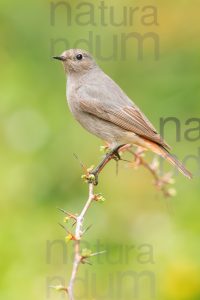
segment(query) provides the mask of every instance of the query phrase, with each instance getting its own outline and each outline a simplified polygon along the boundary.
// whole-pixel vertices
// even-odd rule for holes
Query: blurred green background
[[[72,25],[68,24],[66,7],[62,5],[56,9],[55,23],[52,23],[52,5],[58,2],[22,0],[11,4],[7,1],[1,0],[0,7],[0,60],[1,64],[0,81],[0,112],[1,160],[0,187],[1,192],[0,277],[0,298],[6,300],[27,299],[63,299],[68,297],[48,289],[48,285],[58,285],[62,279],[67,283],[71,270],[71,242],[63,249],[65,232],[58,226],[58,222],[62,222],[63,217],[56,207],[61,207],[73,212],[79,212],[87,197],[87,185],[81,181],[81,167],[72,154],[76,153],[87,166],[98,163],[102,155],[99,151],[101,141],[84,131],[74,120],[67,107],[65,97],[65,77],[61,64],[51,59],[52,54],[60,54],[65,48],[65,43],[69,43],[69,48],[82,39],[88,39],[89,31],[95,36],[100,35],[101,44],[92,43],[94,55],[104,71],[110,75],[142,109],[159,130],[159,118],[176,117],[181,123],[181,141],[176,140],[174,123],[166,125],[165,138],[173,147],[173,151],[182,160],[189,155],[196,156],[188,160],[187,166],[196,176],[191,182],[179,174],[176,178],[177,197],[165,200],[152,184],[152,176],[144,169],[135,170],[128,168],[126,163],[120,162],[119,176],[115,176],[115,165],[113,161],[103,172],[97,191],[101,191],[107,200],[103,205],[96,203],[90,210],[86,219],[86,225],[94,224],[85,237],[88,243],[84,245],[95,251],[97,242],[101,243],[100,250],[107,249],[107,253],[99,260],[95,258],[92,266],[82,264],[79,275],[84,281],[79,280],[76,285],[77,299],[130,299],[195,300],[200,299],[200,240],[199,203],[200,197],[199,182],[200,166],[198,129],[192,133],[194,142],[185,138],[184,133],[189,128],[198,127],[196,122],[185,125],[186,121],[191,118],[199,118],[200,77],[199,0],[158,1],[104,1],[105,5],[114,7],[116,22],[122,20],[123,7],[139,7],[135,13],[132,25],[112,26],[107,13],[108,26],[102,25],[98,8],[100,1],[90,2],[94,10],[94,18],[97,25],[89,24],[85,26],[77,24],[76,18],[79,11],[87,12],[88,7],[76,8],[82,1],[65,2],[71,7]],[[117,36],[118,42],[115,51],[121,48],[120,35],[133,32],[142,33],[153,32],[159,36],[160,51],[158,61],[154,57],[151,41],[145,41],[143,60],[137,60],[137,42],[128,42],[128,49],[125,59],[121,59],[119,54],[115,59],[105,60],[99,58],[99,48],[104,56],[111,55],[113,50],[113,35]],[[158,25],[144,25],[140,19],[149,12],[143,10],[146,5],[154,5],[158,10]],[[152,296],[149,277],[141,276],[139,283],[126,272],[134,272],[138,276],[148,271],[155,283],[152,287],[156,294]],[[121,295],[119,276],[125,274]],[[65,39],[57,44],[52,48],[53,39]],[[149,16],[144,22],[151,23],[153,17]],[[87,22],[89,16],[85,15],[80,20]],[[88,48],[83,42],[79,47]],[[48,246],[55,240],[54,246]],[[65,261],[62,255],[66,252]]]

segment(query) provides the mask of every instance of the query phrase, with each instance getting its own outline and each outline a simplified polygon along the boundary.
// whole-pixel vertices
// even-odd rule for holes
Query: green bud
[[[58,286],[51,286],[49,287],[59,292],[62,291],[66,291],[67,289],[61,285],[56,285]]]
[[[84,248],[83,250],[82,248],[81,256],[86,258],[91,256],[92,252],[90,249]]]
[[[70,219],[70,217],[65,217],[63,221],[65,223],[67,223]]]
[[[100,192],[99,194],[95,194],[94,196],[94,200],[98,202],[102,202],[106,201],[106,200]]]
[[[70,234],[68,234],[65,238],[65,242],[67,243],[72,240],[73,236]]]
[[[168,188],[168,192],[169,196],[173,197],[176,196],[177,192],[174,188],[170,188],[169,190]]]

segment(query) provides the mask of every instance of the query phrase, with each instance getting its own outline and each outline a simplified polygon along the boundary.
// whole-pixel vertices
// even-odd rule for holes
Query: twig
[[[77,274],[80,264],[89,263],[87,258],[92,257],[96,255],[104,253],[105,251],[94,253],[87,249],[83,249],[81,253],[80,241],[83,235],[87,230],[83,230],[83,226],[84,218],[87,212],[93,201],[103,201],[105,200],[101,194],[94,194],[94,188],[98,181],[98,176],[102,171],[104,167],[108,164],[110,160],[114,159],[117,161],[121,159],[120,154],[124,152],[130,152],[134,156],[135,160],[134,164],[137,166],[143,165],[151,173],[155,181],[155,184],[158,189],[163,192],[164,196],[173,196],[172,189],[171,190],[166,187],[168,184],[172,183],[172,179],[170,174],[165,174],[162,176],[160,176],[159,171],[159,164],[148,163],[143,157],[143,150],[134,152],[132,150],[132,145],[126,144],[128,145],[123,145],[113,150],[106,154],[106,156],[95,169],[92,170],[91,168],[87,169],[80,161],[77,156],[75,156],[79,161],[81,166],[83,169],[85,174],[81,177],[88,183],[89,192],[88,190],[88,197],[87,201],[79,215],[69,213],[62,209],[58,209],[66,215],[65,221],[72,220],[76,226],[73,234],[67,230],[64,226],[60,224],[65,230],[68,234],[66,240],[74,240],[74,255],[72,271],[69,283],[67,288],[62,286],[57,286],[53,288],[59,291],[65,291],[68,295],[70,300],[75,300],[74,295],[74,285]],[[119,149],[120,155],[118,152]]]
[[[165,197],[170,197],[174,195],[176,191],[173,189],[169,189],[168,190],[167,185],[174,182],[174,181],[172,178],[172,174],[170,173],[164,174],[164,176],[160,176],[159,174],[158,165],[157,167],[153,167],[152,164],[149,163],[140,155],[144,152],[138,152],[140,153],[134,152],[129,148],[128,151],[129,152],[134,156],[136,161],[137,161],[138,165],[141,165],[149,171],[152,175],[155,181],[155,185],[157,188],[157,189],[161,191]]]
[[[68,287],[68,292],[69,298],[70,300],[74,300],[74,292],[73,294],[74,283],[79,266],[81,262],[82,258],[80,250],[80,240],[83,233],[83,230],[82,232],[84,218],[86,213],[94,199],[94,185],[93,183],[89,183],[89,194],[88,199],[83,209],[78,217],[77,216],[76,223],[75,235],[74,248],[74,259],[72,272],[70,280]]]

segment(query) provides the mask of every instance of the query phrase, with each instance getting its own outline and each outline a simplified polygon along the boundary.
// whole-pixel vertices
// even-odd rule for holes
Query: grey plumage
[[[64,69],[68,76],[67,83],[67,100],[71,111],[75,118],[86,130],[109,143],[113,147],[122,144],[134,144],[149,149],[165,158],[174,165],[186,176],[191,178],[191,173],[187,171],[183,165],[168,152],[170,148],[168,144],[162,138],[148,119],[113,80],[102,71],[88,52],[80,49],[72,49],[62,53],[60,57],[55,57],[63,62]]]

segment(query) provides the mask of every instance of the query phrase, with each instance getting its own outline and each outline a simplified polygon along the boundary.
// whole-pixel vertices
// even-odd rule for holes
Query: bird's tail
[[[190,179],[192,179],[192,175],[184,166],[179,160],[169,153],[166,149],[161,146],[154,143],[151,143],[149,148],[151,148],[151,150],[162,157],[168,161],[174,166],[185,176]]]

